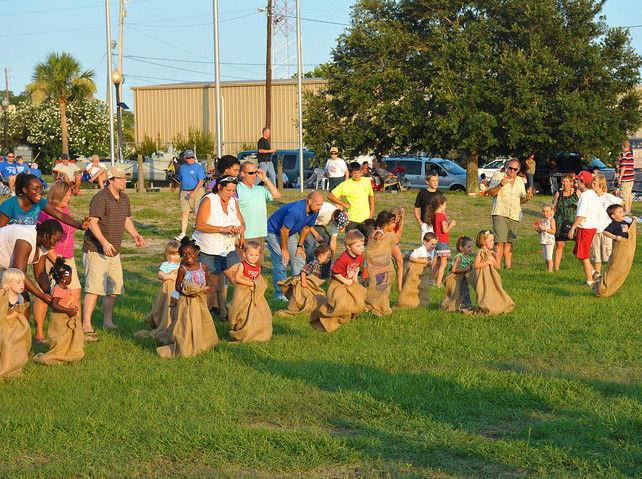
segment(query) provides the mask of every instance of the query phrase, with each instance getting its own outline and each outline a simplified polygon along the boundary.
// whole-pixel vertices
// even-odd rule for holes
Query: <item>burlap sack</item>
[[[238,342],[263,341],[269,340],[272,335],[272,316],[271,311],[265,297],[265,293],[268,284],[264,277],[259,275],[254,282],[255,284],[254,289],[251,291],[249,286],[240,284],[235,285],[232,300],[228,308],[228,315],[231,328],[230,332],[230,336]]]
[[[278,283],[281,290],[289,301],[288,308],[275,312],[276,316],[283,317],[290,317],[304,314],[308,315],[325,301],[325,291],[320,287],[325,281],[314,275],[308,275],[306,278],[306,287],[302,287],[300,276],[294,276]]]
[[[429,307],[429,285],[431,269],[429,264],[414,263],[409,261],[405,264],[402,290],[395,306],[397,308],[414,308],[420,306]]]
[[[365,257],[368,268],[369,280],[366,293],[365,302],[365,309],[378,316],[387,315],[392,313],[389,302],[390,290],[395,278],[395,272],[392,260],[391,252],[397,241],[396,233],[386,232],[378,238],[373,237],[368,243],[366,248]]]
[[[24,317],[24,313],[29,307],[29,302],[9,308],[8,303],[8,297],[5,291],[0,291],[0,378],[4,378],[14,376],[18,376],[22,374],[22,367],[28,362],[28,355],[31,348],[31,331],[28,320]],[[7,319],[7,314],[15,311],[19,313],[18,318]]]
[[[365,304],[366,289],[358,283],[353,283],[350,287],[336,280],[332,279],[327,294],[327,301],[313,311],[310,317],[310,323],[313,328],[323,332],[331,332],[335,330],[343,324],[346,324],[364,310]]]
[[[451,312],[459,311],[468,314],[474,313],[474,309],[471,298],[468,279],[469,273],[458,273],[456,274],[451,272],[446,278],[445,283],[445,294],[439,306],[440,310]]]
[[[172,343],[165,346],[158,347],[157,352],[162,358],[185,357],[194,356],[206,350],[214,348],[218,343],[218,338],[214,324],[206,303],[204,288],[194,283],[185,283],[182,287],[182,293],[179,298],[176,310],[176,319],[172,337]],[[195,294],[197,295],[193,297],[185,296]]]
[[[626,279],[630,271],[634,257],[636,248],[636,223],[634,220],[628,230],[629,235],[628,239],[624,239],[621,241],[613,241],[613,248],[611,256],[602,277],[601,281],[593,285],[595,295],[599,297],[607,297],[612,295],[619,289]]]
[[[514,302],[503,289],[501,278],[495,267],[490,265],[480,269],[474,268],[471,275],[471,282],[476,292],[477,300],[477,304],[476,313],[481,314],[496,315],[512,311],[514,307]],[[483,250],[480,257],[481,261],[485,261],[490,257],[491,253]]]
[[[78,313],[72,319],[66,313],[52,312],[49,319],[48,335],[50,343],[50,349],[45,353],[38,354],[33,357],[33,361],[37,363],[49,365],[57,364],[79,360],[84,357],[84,335],[81,317]]]
[[[152,337],[158,344],[165,345],[172,342],[173,331],[176,321],[176,317],[177,307],[170,307],[171,295],[175,288],[175,281],[171,280],[167,280],[160,284],[158,293],[154,300],[151,312],[145,317],[144,321],[152,327],[152,330],[141,330],[134,333],[135,337],[145,338]]]

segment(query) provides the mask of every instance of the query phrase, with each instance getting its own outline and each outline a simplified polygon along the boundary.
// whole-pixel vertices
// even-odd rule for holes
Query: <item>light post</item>
[[[4,145],[5,155],[8,150],[7,135],[7,116],[8,108],[10,104],[8,99],[6,98],[2,100],[2,104],[4,116]]]
[[[116,68],[112,73],[111,79],[114,84],[116,92],[117,118],[117,137],[118,157],[120,162],[124,161],[123,160],[122,149],[122,112],[120,94],[120,86],[122,82],[123,78],[121,73]]]

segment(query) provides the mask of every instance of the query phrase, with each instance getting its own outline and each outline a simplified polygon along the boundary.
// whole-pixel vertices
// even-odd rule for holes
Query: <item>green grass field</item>
[[[431,308],[400,312],[381,319],[366,313],[330,335],[313,331],[305,317],[275,319],[273,340],[263,344],[230,344],[227,323],[215,322],[221,341],[216,349],[191,359],[164,360],[156,356],[153,339],[134,339],[133,332],[142,328],[158,286],[155,276],[165,242],[179,232],[178,199],[166,191],[143,195],[130,192],[135,223],[148,242],[146,249],[136,249],[129,237],[122,250],[127,292],[116,304],[115,320],[121,327],[113,332],[99,330],[100,342],[87,344],[85,359],[75,364],[49,367],[28,363],[21,378],[0,382],[0,477],[90,477],[255,478],[278,477],[364,478],[543,477],[642,477],[641,339],[640,316],[642,266],[637,260],[627,281],[615,297],[597,299],[585,285],[581,270],[568,245],[560,273],[546,273],[532,225],[547,197],[537,197],[526,205],[512,271],[502,272],[505,288],[516,304],[513,314],[496,317],[474,317],[437,311],[443,290],[431,289]],[[458,223],[451,236],[472,235],[490,226],[490,199],[454,194],[448,196],[448,215]],[[398,204],[411,211],[416,192],[376,194],[376,211]],[[418,246],[419,231],[411,214],[407,215],[401,249],[408,251]],[[90,195],[86,194],[71,204],[75,216],[87,214]],[[302,195],[289,192],[271,210]],[[100,306],[93,315],[97,328],[102,319]],[[263,272],[271,280],[269,265]]]

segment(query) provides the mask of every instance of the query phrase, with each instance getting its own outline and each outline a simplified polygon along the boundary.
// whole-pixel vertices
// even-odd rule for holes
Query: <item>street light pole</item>
[[[120,91],[120,85],[122,82],[122,75],[120,71],[114,70],[112,74],[112,81],[114,84],[116,91],[117,117],[118,158],[121,163],[123,161],[122,150],[122,124]]]
[[[296,13],[297,35],[297,82],[298,104],[298,137],[299,149],[300,191],[304,192],[304,176],[303,145],[303,136],[302,131],[303,127],[302,122],[302,50],[301,27],[300,4],[300,0],[296,0]]]
[[[109,0],[105,0],[106,18],[106,30],[107,52],[107,100],[109,112],[110,144],[110,160],[112,167],[114,164],[114,155],[115,157],[113,126],[114,128],[113,115],[113,93],[110,84],[112,72],[112,51],[113,47],[111,37],[110,6]]]
[[[222,141],[221,114],[220,81],[219,45],[218,16],[218,0],[213,0],[213,24],[214,46],[215,74],[215,106],[216,110],[215,114],[216,118],[216,136],[217,162],[218,162],[222,155]]]

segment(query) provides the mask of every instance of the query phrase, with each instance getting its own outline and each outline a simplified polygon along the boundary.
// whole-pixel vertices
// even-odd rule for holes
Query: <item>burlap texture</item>
[[[607,297],[612,295],[619,289],[626,279],[630,271],[635,254],[636,246],[636,223],[634,219],[628,230],[629,235],[628,239],[624,239],[621,241],[613,241],[613,248],[611,256],[602,277],[601,281],[593,286],[595,295],[599,297]]]
[[[146,338],[153,337],[158,344],[165,345],[172,342],[173,331],[176,321],[176,316],[177,308],[170,306],[171,295],[175,288],[175,281],[171,280],[166,280],[159,286],[159,290],[154,300],[151,312],[145,317],[144,321],[152,327],[152,330],[141,330],[134,333],[134,337]]]
[[[476,292],[477,300],[477,304],[476,313],[481,314],[496,315],[511,312],[514,307],[514,302],[503,289],[501,278],[495,267],[490,265],[480,269],[474,268],[471,275],[471,282]],[[481,261],[485,261],[491,256],[491,252],[482,250],[480,257]]]
[[[389,300],[390,290],[394,280],[395,272],[391,257],[392,249],[395,245],[397,241],[397,236],[391,232],[385,232],[378,238],[373,237],[368,243],[365,254],[369,277],[365,300],[365,309],[378,316],[388,315],[392,313]]]
[[[439,308],[444,311],[453,312],[459,311],[469,314],[475,312],[470,295],[469,283],[468,281],[469,273],[458,273],[456,274],[451,272],[446,278],[445,283],[445,292],[444,297],[441,302]]]
[[[202,352],[215,347],[218,343],[218,338],[215,327],[207,306],[203,287],[193,283],[185,283],[182,287],[182,293],[179,298],[176,310],[176,320],[173,331],[171,344],[157,348],[158,355],[165,358],[194,356]],[[187,296],[193,294],[197,295],[193,297]]]
[[[38,354],[33,357],[33,361],[37,363],[49,365],[57,364],[79,360],[84,357],[84,335],[81,317],[78,313],[71,319],[66,313],[52,312],[49,319],[48,335],[50,343],[50,349],[45,353]]]
[[[234,289],[232,300],[228,308],[228,315],[231,329],[230,336],[238,342],[265,341],[269,340],[272,335],[272,316],[271,311],[265,297],[265,293],[268,284],[264,277],[260,275],[254,280],[254,289],[251,291],[249,286],[241,284],[237,284]]]
[[[310,323],[313,328],[323,332],[331,332],[335,330],[343,324],[346,324],[364,310],[365,304],[366,289],[358,283],[354,283],[348,286],[336,280],[332,279],[327,294],[327,301],[313,311],[310,317]]]
[[[416,263],[408,261],[404,267],[403,285],[397,302],[395,308],[415,308],[421,305],[425,307],[429,307],[429,285],[431,269],[429,264]]]
[[[31,346],[31,332],[28,320],[24,317],[24,313],[29,307],[29,302],[9,308],[8,303],[8,296],[5,291],[0,291],[0,378],[4,378],[14,376],[18,376],[22,374],[22,367],[28,362],[28,356]],[[15,311],[19,313],[19,317],[8,320],[7,314]]]
[[[320,306],[325,300],[325,292],[321,287],[324,281],[319,277],[309,274],[306,278],[306,287],[302,287],[300,276],[294,276],[278,283],[281,290],[289,301],[288,308],[283,310],[277,311],[275,315],[281,317],[288,317],[306,314],[307,315]]]

